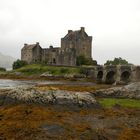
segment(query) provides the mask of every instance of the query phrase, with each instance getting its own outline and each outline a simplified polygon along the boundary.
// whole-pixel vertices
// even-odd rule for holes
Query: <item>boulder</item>
[[[96,96],[99,97],[110,97],[127,98],[140,99],[140,82],[134,82],[136,83],[132,83],[128,85],[121,87],[115,87],[107,89],[103,89],[92,92],[91,93]]]
[[[53,76],[50,72],[46,72],[42,74],[41,73],[40,77],[52,77]]]
[[[33,104],[31,103],[38,104],[47,105],[51,104],[58,105],[65,105],[72,106],[70,105],[77,106],[91,106],[95,105],[94,106],[98,105],[98,104],[95,99],[93,94],[92,94],[88,92],[73,92],[60,90],[56,90],[40,91],[32,87],[21,87],[23,88],[19,87],[21,88],[16,88],[9,90],[8,90],[5,92],[0,92],[0,102],[1,104],[26,103]]]

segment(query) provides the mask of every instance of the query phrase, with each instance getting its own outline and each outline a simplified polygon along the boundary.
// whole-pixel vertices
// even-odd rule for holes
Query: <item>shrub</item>
[[[60,71],[60,73],[64,74],[62,73],[68,73],[69,71],[69,69],[65,68],[61,68]]]
[[[81,74],[85,74],[86,76],[87,70],[87,69],[83,67],[82,66],[79,70],[80,75]]]
[[[130,65],[127,60],[123,59],[120,57],[118,58],[114,58],[114,60],[107,60],[105,64],[103,65]],[[131,65],[132,65],[132,64],[131,63]]]
[[[28,64],[26,63],[28,62],[21,60],[19,60],[19,59],[13,63],[13,69],[18,69]]]
[[[0,67],[0,71],[4,72],[5,70],[6,72],[6,69],[2,67]]]
[[[81,55],[82,56],[78,56],[76,59],[76,64],[77,66],[84,65],[97,65],[97,63],[94,59],[93,61],[92,58],[86,58],[85,56]]]

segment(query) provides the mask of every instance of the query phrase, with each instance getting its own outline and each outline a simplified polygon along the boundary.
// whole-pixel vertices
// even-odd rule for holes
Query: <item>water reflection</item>
[[[83,85],[87,86],[86,85],[90,86],[91,84],[91,86],[95,85],[95,83],[87,82],[69,81],[64,82],[62,81],[35,81],[27,80],[29,81],[25,80],[12,80],[0,79],[0,88],[5,87],[12,87],[23,86],[27,86],[25,85],[29,86],[34,85],[32,86],[37,85],[44,85],[42,84],[47,85]]]

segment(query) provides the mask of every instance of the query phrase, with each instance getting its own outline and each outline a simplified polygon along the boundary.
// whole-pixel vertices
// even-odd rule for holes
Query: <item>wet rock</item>
[[[15,72],[14,74],[17,76],[19,76],[24,75],[20,72]]]
[[[52,77],[53,76],[50,72],[46,72],[42,74],[41,73],[40,77]]]
[[[92,94],[88,92],[72,92],[68,91],[56,90],[40,91],[31,87],[22,87],[18,88],[15,88],[3,93],[1,91],[0,93],[0,97],[1,105],[19,103],[26,103],[33,104],[31,103],[46,105],[50,104],[59,105],[70,105],[84,107],[94,106],[98,106],[98,104],[95,99],[93,94]]]
[[[0,94],[0,106],[4,104],[4,101],[6,97],[6,94]]]
[[[58,124],[45,124],[41,126],[42,130],[47,132],[47,133],[55,135],[62,134],[64,133],[64,128],[62,127]]]
[[[74,78],[85,78],[87,77],[83,74],[78,74],[74,75]]]
[[[132,83],[128,85],[121,87],[115,87],[107,89],[103,89],[92,92],[95,96],[100,97],[110,97],[123,98],[127,98],[140,99],[140,82],[135,82],[137,83]]]
[[[121,107],[121,105],[117,104],[116,104],[112,107],[115,109],[120,109]]]
[[[140,82],[134,82],[136,83],[132,83],[130,84],[125,86],[125,89],[131,91],[136,91],[140,93]]]
[[[66,74],[65,73],[64,78],[73,78],[74,76],[74,74]]]

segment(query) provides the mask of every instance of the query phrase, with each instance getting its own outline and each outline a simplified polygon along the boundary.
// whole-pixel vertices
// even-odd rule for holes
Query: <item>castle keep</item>
[[[75,66],[76,64],[76,58],[80,56],[84,56],[86,58],[92,59],[91,52],[92,54],[92,36],[87,36],[89,35],[85,32],[85,28],[83,27],[81,27],[81,29],[76,31],[68,30],[68,31],[67,35],[63,38],[61,38],[61,47],[58,48],[51,46],[48,48],[42,48],[39,43],[28,45],[30,44],[24,44],[24,46],[21,51],[21,60],[27,61],[29,63],[37,63],[46,62],[51,65],[60,65],[71,66]]]

